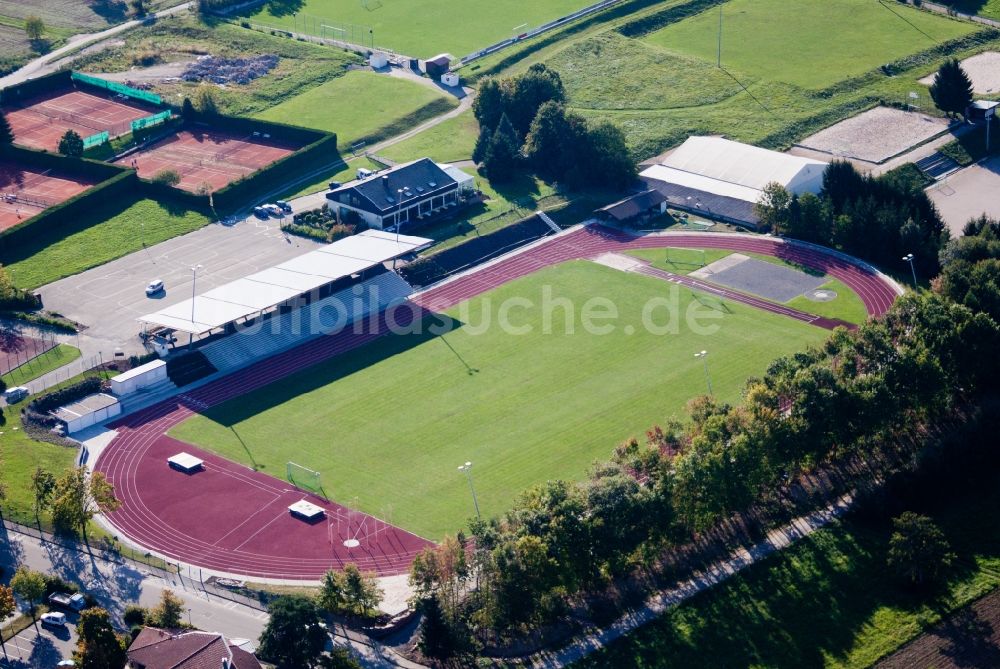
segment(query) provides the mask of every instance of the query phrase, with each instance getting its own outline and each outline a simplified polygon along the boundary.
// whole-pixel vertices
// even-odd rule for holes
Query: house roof
[[[597,210],[619,221],[628,220],[667,200],[666,196],[652,188],[606,206]]]
[[[822,171],[827,166],[825,162],[761,148],[715,136],[692,136],[660,163],[666,167],[752,189],[761,190],[770,182],[777,182],[787,187],[805,171]]]
[[[220,669],[224,659],[229,661],[233,669],[262,669],[260,662],[251,654],[235,646],[230,646],[222,634],[197,631],[173,632],[145,626],[129,647],[127,654],[130,663],[146,669]]]
[[[339,202],[341,193],[354,193],[361,201],[359,208],[381,215],[391,214],[400,206],[399,191],[403,190],[402,205],[411,200],[415,201],[448,191],[456,187],[457,181],[429,158],[422,158],[411,162],[398,165],[361,180],[352,181],[329,193],[326,198]]]

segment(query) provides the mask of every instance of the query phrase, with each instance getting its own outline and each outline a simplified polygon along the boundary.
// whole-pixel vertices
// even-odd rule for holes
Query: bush
[[[165,168],[157,172],[151,179],[152,182],[158,184],[171,186],[175,186],[180,183],[181,179],[180,175],[175,169]]]
[[[122,619],[124,623],[130,627],[140,627],[144,625],[146,621],[148,612],[146,608],[136,605],[127,605],[124,610]]]

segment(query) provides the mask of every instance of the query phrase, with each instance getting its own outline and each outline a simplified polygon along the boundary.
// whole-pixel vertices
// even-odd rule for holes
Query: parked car
[[[341,187],[342,183],[339,181],[333,181],[329,182],[328,186],[330,190],[335,190]]]
[[[7,403],[12,404],[20,401],[28,396],[29,392],[28,388],[23,386],[15,386],[7,389],[4,394]]]
[[[152,296],[162,292],[165,290],[165,285],[162,279],[155,279],[150,281],[145,290],[146,296]]]
[[[282,200],[278,200],[274,203],[280,210],[286,213],[292,213],[292,206],[287,202]]]
[[[269,215],[268,211],[262,206],[254,207],[253,212],[256,217],[262,219],[268,219]]]
[[[61,661],[55,665],[57,668],[76,667],[77,665],[74,660],[66,659]]]
[[[43,626],[60,627],[65,627],[66,623],[66,617],[64,613],[60,612],[49,612],[42,615],[39,620]]]
[[[271,216],[281,218],[284,214],[283,210],[277,205],[268,203],[260,207],[265,210],[267,214]]]
[[[48,601],[50,604],[75,611],[81,611],[87,607],[85,597],[81,594],[77,593],[73,594],[69,593],[54,593],[49,596]]]

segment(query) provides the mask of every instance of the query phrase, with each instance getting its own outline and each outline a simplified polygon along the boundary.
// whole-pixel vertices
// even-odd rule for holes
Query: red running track
[[[673,247],[728,249],[772,255],[826,272],[844,282],[860,296],[871,316],[883,315],[897,295],[892,283],[860,264],[825,250],[763,237],[717,234],[678,234],[635,237],[599,226],[591,226],[548,240],[532,248],[427,291],[412,299],[421,309],[383,314],[362,333],[345,331],[311,341],[127,417],[110,426],[120,432],[98,459],[94,469],[106,473],[115,486],[123,507],[107,517],[119,531],[137,543],[171,559],[212,570],[251,577],[316,580],[327,570],[351,563],[386,576],[407,571],[415,554],[430,544],[426,539],[320,499],[309,499],[326,508],[336,538],[330,543],[328,522],[311,525],[291,517],[286,506],[305,496],[280,479],[252,470],[166,436],[166,431],[195,413],[264,386],[331,357],[345,353],[389,332],[390,324],[402,326],[430,310],[438,311],[552,264],[631,249]],[[189,476],[168,468],[166,458],[182,450],[204,459],[205,470]],[[795,318],[785,307],[761,300],[757,306]],[[361,545],[345,549],[342,540],[356,537]],[[809,321],[830,328],[830,322]]]

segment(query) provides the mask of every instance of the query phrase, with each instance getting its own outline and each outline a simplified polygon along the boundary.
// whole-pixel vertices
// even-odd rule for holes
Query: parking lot
[[[38,634],[33,626],[25,629],[10,639],[5,639],[7,655],[12,668],[32,668],[47,669],[55,666],[60,660],[71,659],[77,640],[75,626],[77,615],[67,616],[69,622],[65,627],[61,628],[38,625]]]
[[[318,243],[304,238],[283,234],[276,219],[264,221],[251,217],[234,224],[213,224],[194,232],[165,242],[77,275],[60,280],[39,289],[46,309],[57,312],[86,326],[80,336],[80,345],[86,354],[110,357],[118,347],[127,354],[142,353],[144,349],[138,337],[140,326],[136,318],[190,298],[192,293],[192,267],[199,265],[196,290],[201,293],[217,286],[300,255],[317,247]],[[152,279],[163,279],[165,291],[151,298],[145,295],[145,287]]]
[[[985,213],[994,218],[1000,218],[1000,157],[996,157],[956,172],[930,188],[927,193],[938,208],[953,237],[960,236],[967,220]]]

